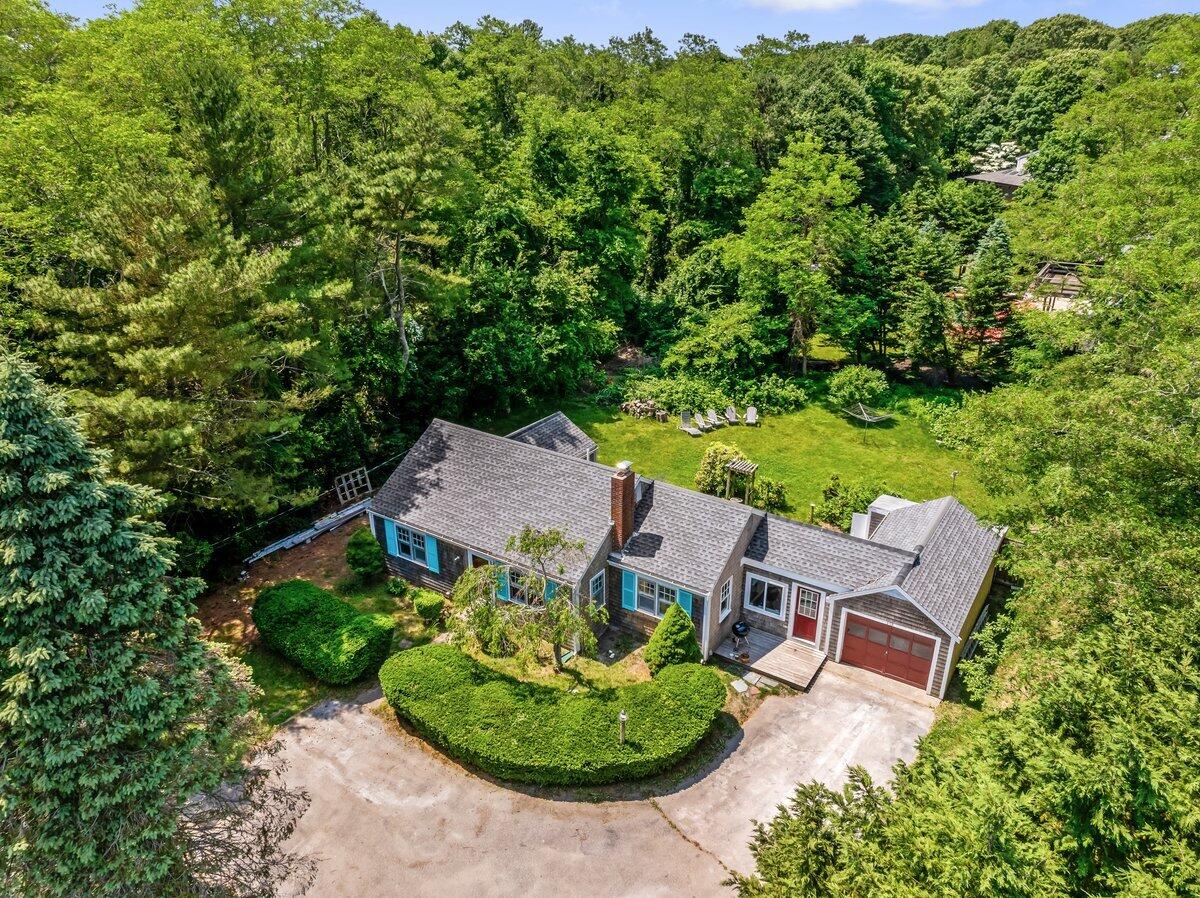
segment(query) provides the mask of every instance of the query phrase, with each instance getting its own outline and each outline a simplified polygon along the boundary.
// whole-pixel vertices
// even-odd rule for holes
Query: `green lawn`
[[[247,648],[232,642],[235,654],[250,668],[253,681],[263,692],[255,704],[267,725],[272,728],[279,726],[296,714],[317,702],[336,697],[349,698],[359,693],[374,681],[374,675],[363,682],[337,687],[320,683],[304,670],[256,641]],[[404,639],[415,645],[429,642],[438,631],[428,628],[413,609],[412,598],[420,589],[412,586],[407,596],[398,599],[388,594],[382,583],[364,587],[351,583],[342,583],[335,590],[337,595],[362,611],[372,613],[390,613],[397,621],[393,650]]]
[[[916,420],[900,409],[889,422],[864,428],[814,401],[796,413],[763,416],[761,427],[729,426],[695,439],[679,430],[677,419],[665,424],[629,417],[614,409],[599,408],[589,403],[576,401],[546,404],[485,425],[503,434],[560,408],[598,443],[598,461],[610,465],[624,459],[632,461],[636,471],[646,476],[690,487],[705,447],[714,440],[734,444],[759,466],[759,475],[781,481],[788,487],[794,517],[807,518],[810,502],[819,502],[821,491],[835,473],[848,481],[874,480],[907,498],[918,501],[953,493],[976,512],[985,515],[995,506],[982,487],[969,458],[939,446]],[[951,471],[960,472],[952,486]]]

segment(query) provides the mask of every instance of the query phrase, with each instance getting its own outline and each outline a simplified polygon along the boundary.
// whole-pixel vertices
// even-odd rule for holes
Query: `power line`
[[[336,488],[330,488],[318,494],[310,501],[302,505],[293,505],[267,518],[246,526],[222,539],[210,544],[210,549],[215,549],[234,541],[240,536],[253,530],[258,529],[275,520],[318,503],[322,498],[336,492]],[[402,457],[407,453],[407,449],[383,461],[368,469],[368,475]],[[198,552],[194,551],[185,555],[180,556],[181,559],[194,557]]]

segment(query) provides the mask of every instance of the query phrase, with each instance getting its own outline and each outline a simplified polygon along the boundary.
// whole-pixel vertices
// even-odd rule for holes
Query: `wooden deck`
[[[723,658],[742,665],[755,672],[803,690],[808,690],[826,660],[826,654],[800,642],[751,628],[744,646],[735,651],[732,636],[721,643],[716,653]],[[748,664],[738,657],[743,650],[749,653]]]

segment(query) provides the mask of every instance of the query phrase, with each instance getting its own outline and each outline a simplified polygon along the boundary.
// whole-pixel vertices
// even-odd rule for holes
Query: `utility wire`
[[[330,488],[318,494],[310,501],[301,505],[293,505],[267,518],[242,528],[216,542],[210,544],[210,548],[214,550],[235,540],[240,536],[253,530],[259,529],[272,521],[316,504],[323,498],[336,492],[336,488]],[[368,475],[402,457],[407,453],[407,449],[375,465],[367,470]],[[195,551],[179,557],[182,559],[194,557],[199,551]]]

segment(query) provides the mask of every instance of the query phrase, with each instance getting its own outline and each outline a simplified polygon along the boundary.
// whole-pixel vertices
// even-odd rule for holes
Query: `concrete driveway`
[[[767,820],[798,782],[817,778],[833,786],[843,781],[847,764],[859,763],[883,780],[897,757],[912,758],[916,739],[932,724],[933,710],[918,694],[883,688],[877,679],[853,680],[830,664],[807,695],[768,698],[719,762],[670,793],[646,800],[589,802],[541,797],[476,776],[403,731],[375,706],[327,701],[297,718],[279,734],[289,782],[307,789],[313,801],[293,838],[293,847],[316,856],[320,866],[310,895],[333,898],[367,895],[492,896],[729,896],[731,891],[720,884],[732,870],[752,873],[753,865],[747,846],[754,818]]]

